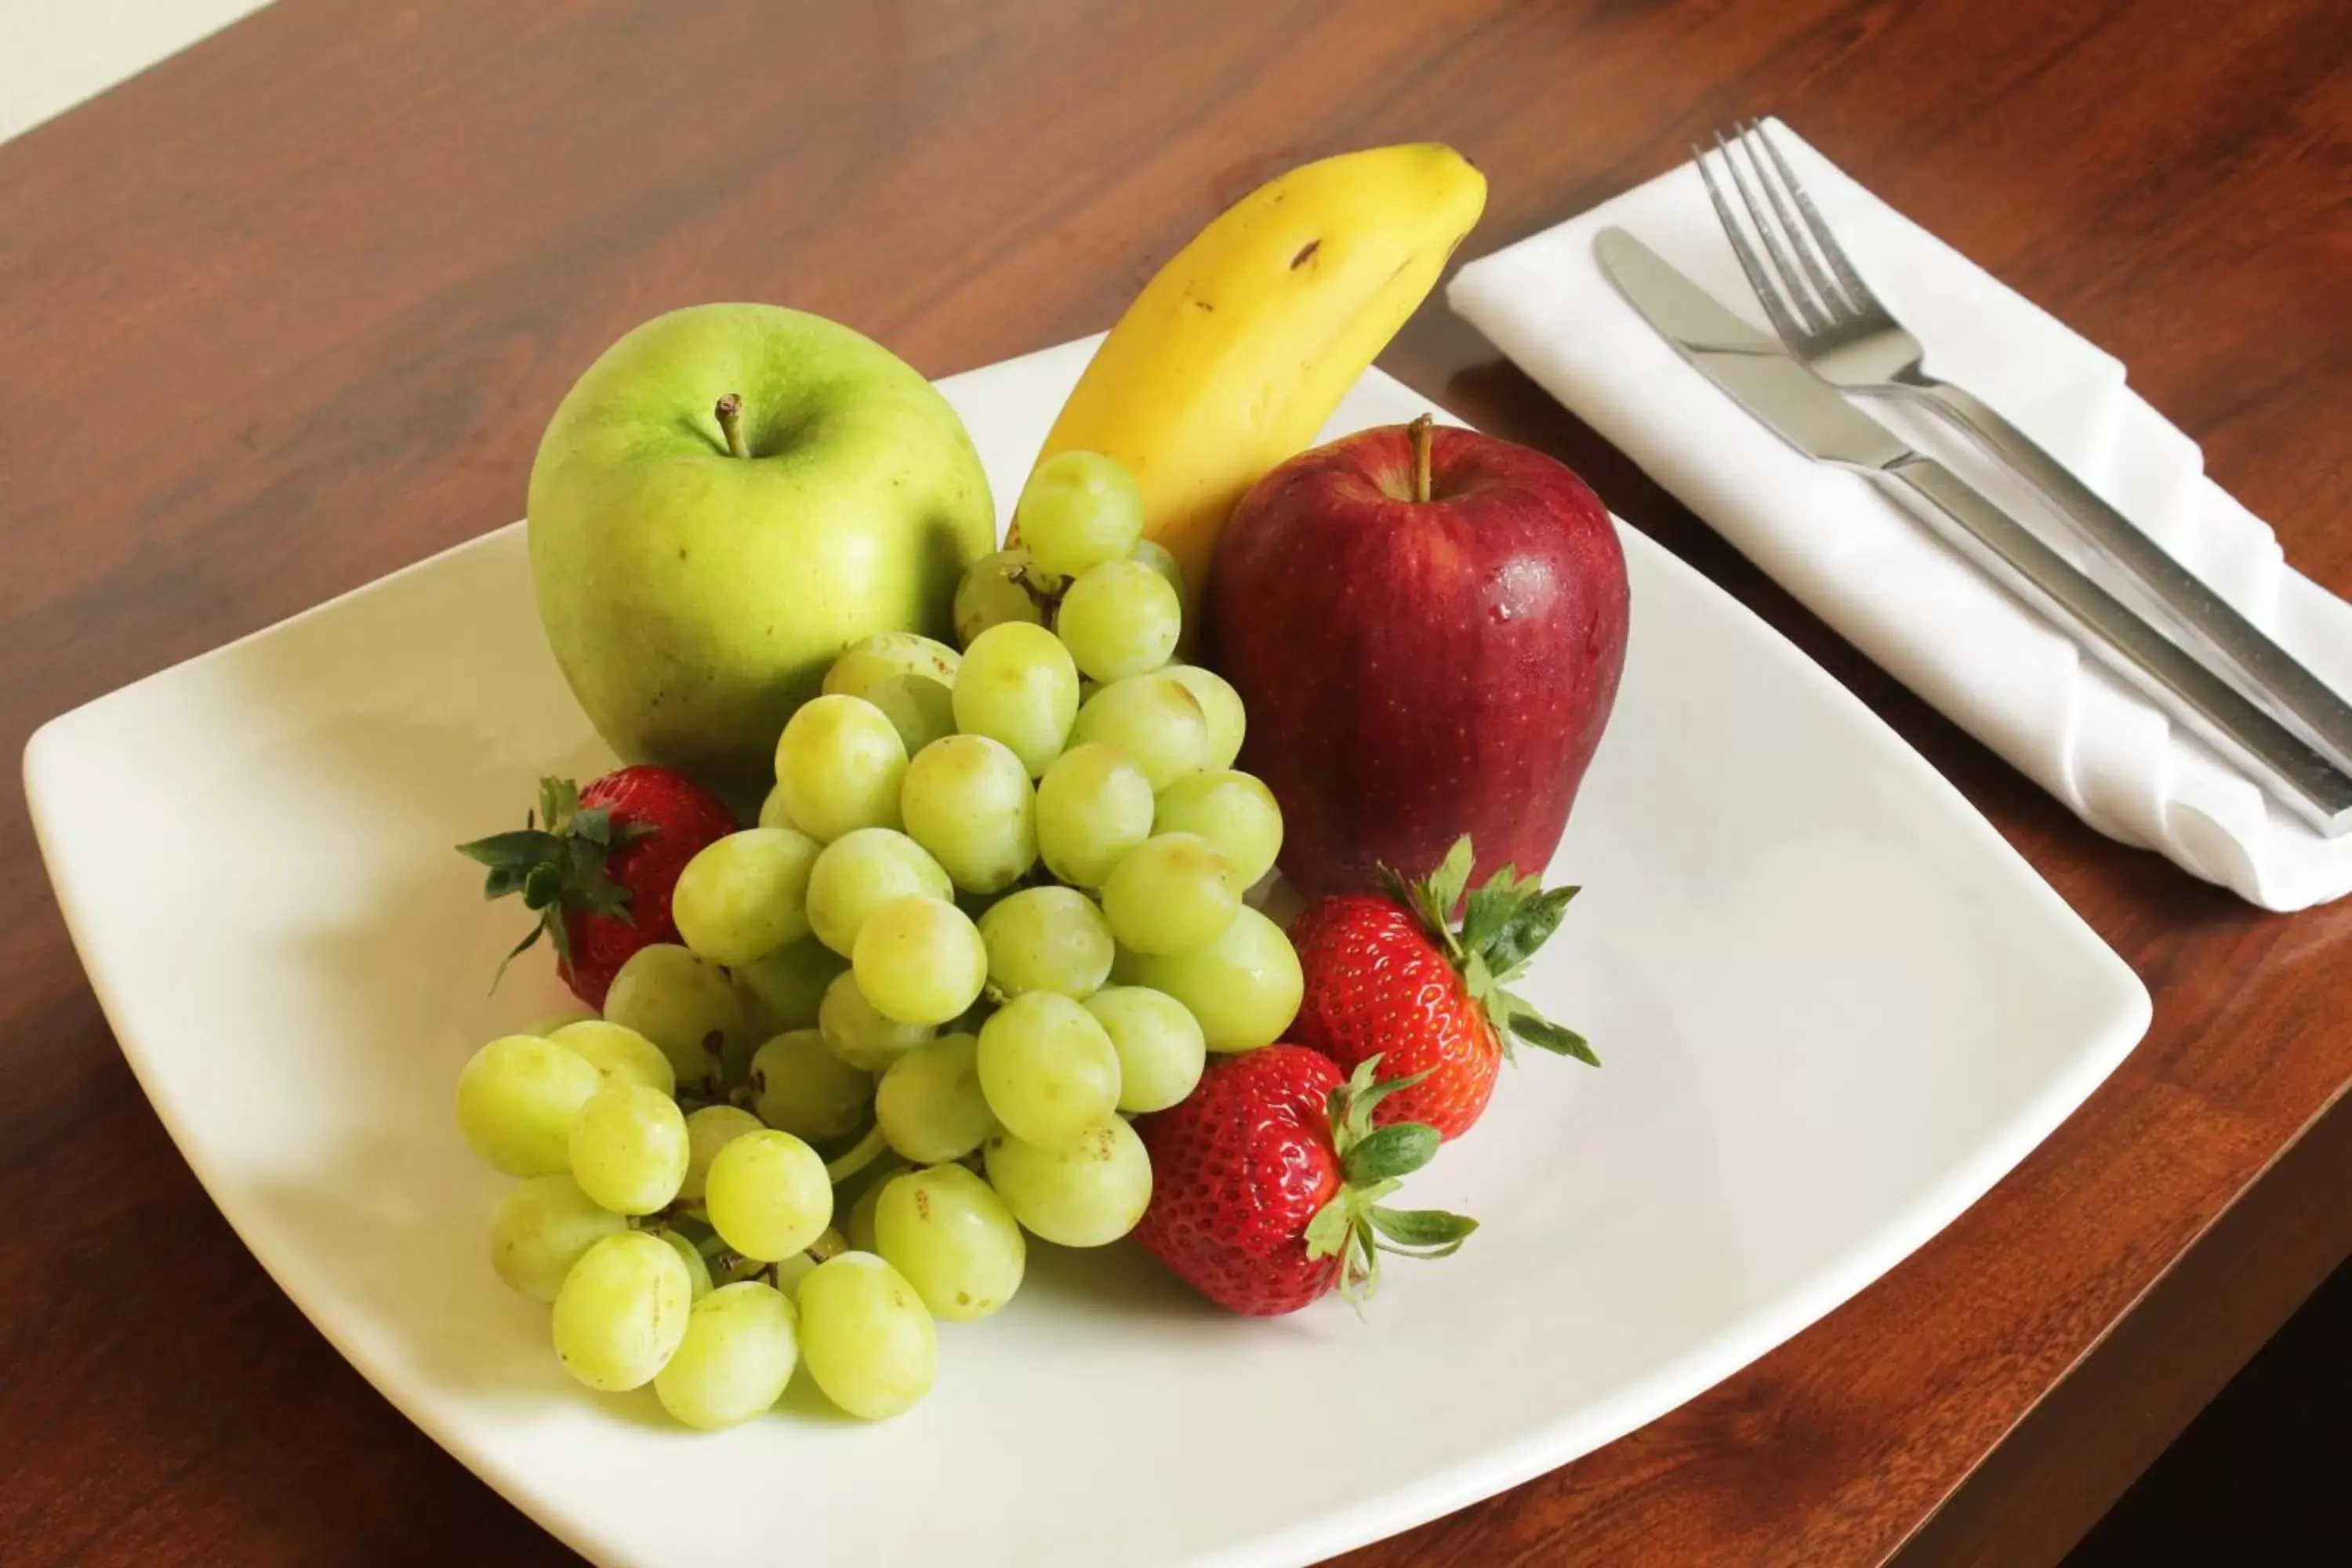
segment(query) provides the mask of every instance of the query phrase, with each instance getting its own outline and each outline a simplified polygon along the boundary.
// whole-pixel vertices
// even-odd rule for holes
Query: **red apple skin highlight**
[[[1477,851],[1473,886],[1507,862],[1529,874],[1548,866],[1611,711],[1622,668],[1630,614],[1623,553],[1604,506],[1577,474],[1549,456],[1474,432],[1442,426],[1431,431],[1429,500],[1415,500],[1415,456],[1409,426],[1373,429],[1298,456],[1266,475],[1240,501],[1217,544],[1203,605],[1204,657],[1238,689],[1250,718],[1240,765],[1265,780],[1284,812],[1283,870],[1307,898],[1378,889],[1377,865],[1424,875],[1465,831]]]

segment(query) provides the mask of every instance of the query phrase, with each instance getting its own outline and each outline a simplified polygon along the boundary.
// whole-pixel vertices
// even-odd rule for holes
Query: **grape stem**
[[[837,1185],[864,1170],[888,1150],[888,1142],[878,1125],[872,1129],[851,1149],[825,1166],[831,1183]]]
[[[737,459],[748,458],[751,455],[740,427],[741,399],[739,395],[730,393],[719,399],[714,412],[725,438],[730,455]]]
[[[1023,589],[1044,618],[1044,624],[1052,626],[1068,585],[1068,580],[1058,580],[1059,585],[1051,585],[1034,574],[1027,563],[1014,569],[1009,575],[1009,580]]]

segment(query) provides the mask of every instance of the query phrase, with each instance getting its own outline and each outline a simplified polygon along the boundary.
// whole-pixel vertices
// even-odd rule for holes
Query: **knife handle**
[[[2208,657],[2240,690],[2300,725],[2315,746],[2340,766],[2352,767],[2352,704],[2240,613],[2157,542],[1994,409],[1958,386],[1920,376],[1899,384],[1956,424],[1993,456],[2024,477],[2062,510],[2079,535],[2157,598],[2179,634]]]
[[[2041,541],[2012,515],[1935,459],[1913,454],[1868,473],[1927,521],[1939,534],[2031,607],[2072,635],[2103,664],[2248,773],[2264,791],[2323,835],[2333,838],[2352,829],[2352,777]]]

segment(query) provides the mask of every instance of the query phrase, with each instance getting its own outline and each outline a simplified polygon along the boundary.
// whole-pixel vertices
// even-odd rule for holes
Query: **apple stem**
[[[1424,414],[1412,421],[1409,428],[1414,460],[1414,500],[1426,504],[1432,498],[1432,442],[1433,421],[1431,416]]]
[[[719,399],[714,412],[724,435],[730,454],[736,458],[748,458],[751,455],[741,431],[740,420],[741,400],[740,395],[730,393]]]

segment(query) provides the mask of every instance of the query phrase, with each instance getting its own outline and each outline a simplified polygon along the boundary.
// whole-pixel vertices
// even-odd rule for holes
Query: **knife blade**
[[[1610,226],[1595,237],[1595,256],[1620,292],[1681,356],[1752,416],[1805,456],[1861,473],[1884,489],[2016,597],[2075,639],[2090,654],[2231,762],[2283,806],[2328,837],[2352,830],[2352,777],[2054,551],[2012,515],[1938,461],[1926,457],[1788,353],[1779,341],[1742,320],[1625,230]]]

